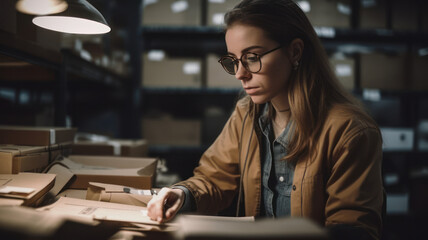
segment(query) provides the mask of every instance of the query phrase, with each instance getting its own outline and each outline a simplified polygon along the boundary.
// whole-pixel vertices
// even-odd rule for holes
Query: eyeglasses
[[[261,70],[262,66],[261,57],[276,50],[281,48],[283,46],[279,46],[275,48],[266,52],[259,54],[248,52],[242,55],[240,59],[238,59],[234,57],[229,55],[221,57],[219,61],[217,62],[219,62],[228,74],[234,75],[237,73],[239,65],[239,61],[241,61],[242,65],[244,66],[246,70],[252,73],[257,73]]]

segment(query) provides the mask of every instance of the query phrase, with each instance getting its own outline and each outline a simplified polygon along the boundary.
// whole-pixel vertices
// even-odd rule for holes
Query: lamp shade
[[[64,0],[19,0],[16,4],[16,9],[21,12],[27,14],[36,15],[40,15],[53,14],[65,11],[67,9],[68,5],[66,1]]]
[[[103,34],[108,32],[111,30],[106,21],[100,12],[88,2],[85,0],[68,0],[68,8],[63,12],[51,15],[41,16],[37,16],[33,18],[33,23],[38,26],[47,29],[60,32],[75,34]]]

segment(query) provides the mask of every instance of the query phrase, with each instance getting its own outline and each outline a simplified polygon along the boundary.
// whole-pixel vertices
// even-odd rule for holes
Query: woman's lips
[[[257,93],[258,89],[257,87],[246,87],[245,90],[248,95],[253,95]]]

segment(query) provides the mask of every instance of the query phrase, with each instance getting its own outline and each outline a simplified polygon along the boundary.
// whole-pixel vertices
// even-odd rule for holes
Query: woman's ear
[[[290,61],[294,64],[295,62],[299,63],[300,59],[301,59],[304,47],[304,42],[299,38],[295,38],[290,44],[288,50]]]

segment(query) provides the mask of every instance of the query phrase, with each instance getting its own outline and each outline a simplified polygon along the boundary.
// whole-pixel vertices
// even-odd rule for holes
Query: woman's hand
[[[184,202],[185,196],[184,191],[180,189],[162,188],[158,195],[154,195],[147,205],[148,216],[155,221],[161,222],[165,222],[171,220],[182,206]]]

